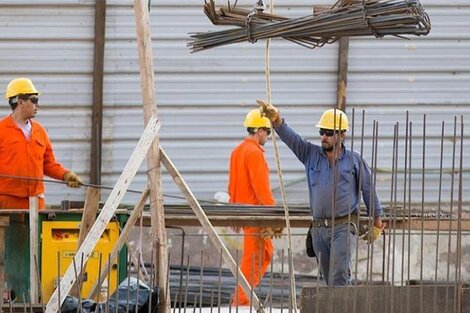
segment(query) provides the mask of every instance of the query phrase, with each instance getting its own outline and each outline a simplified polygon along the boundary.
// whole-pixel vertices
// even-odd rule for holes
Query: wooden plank
[[[136,147],[133,152],[116,184],[110,194],[101,212],[86,238],[74,257],[75,264],[80,264],[81,256],[85,256],[83,262],[87,261],[109,222],[113,216],[142,162],[148,150],[155,138],[160,128],[160,124],[156,117],[152,117],[146,127]],[[73,266],[73,262],[71,262],[60,283],[49,300],[46,307],[46,313],[54,313],[58,311],[59,307],[58,303],[62,304],[65,298],[69,293],[72,286],[75,280],[75,274]],[[59,287],[61,297],[59,300]]]
[[[29,264],[30,288],[30,301],[35,304],[39,302],[39,296],[38,292],[39,280],[37,276],[36,265],[34,260],[38,260],[38,214],[39,200],[37,196],[29,197],[29,219],[30,241],[30,260]]]
[[[348,64],[349,46],[349,37],[341,37],[339,41],[338,69],[337,80],[337,108],[345,112],[346,107],[347,85]]]
[[[120,251],[126,242],[129,235],[142,212],[146,201],[147,201],[150,192],[147,188],[142,194],[139,200],[134,208],[131,213],[114,247],[110,254],[109,262],[117,258]],[[93,299],[96,295],[99,288],[96,288],[103,283],[105,278],[108,275],[107,270],[108,266],[107,265],[103,267],[101,272],[100,279],[91,290],[90,295],[87,297]]]
[[[261,302],[260,301],[254,290],[253,291],[246,278],[238,267],[229,251],[212,226],[207,216],[200,205],[198,201],[190,189],[177,169],[163,149],[164,148],[160,147],[160,153],[162,162],[193,210],[194,213],[201,224],[204,230],[208,235],[215,247],[217,251],[221,251],[224,260],[228,265],[234,276],[239,275],[239,282],[246,295],[252,295],[252,304],[257,310],[257,312],[261,313],[265,312]]]
[[[86,193],[84,208],[80,225],[79,236],[78,240],[77,249],[81,246],[88,233],[95,221],[99,206],[100,193],[100,189],[92,187],[88,187]],[[78,298],[82,298],[77,287],[77,280],[72,287],[70,293],[70,295]],[[77,270],[77,276],[81,277],[82,273],[80,267]],[[82,267],[85,268],[86,264]]]
[[[159,301],[159,312],[164,313],[170,312],[170,305],[171,301],[167,286],[168,264],[168,254],[162,190],[161,164],[159,152],[159,137],[157,136],[154,143],[148,152],[147,159],[147,166],[148,170],[147,174],[150,188],[151,231],[153,239],[151,244],[158,244],[153,250],[155,254],[153,259],[158,260],[157,264],[157,274],[155,275],[156,285],[160,288]],[[155,87],[155,79],[151,35],[151,30],[149,21],[148,0],[134,0],[134,4],[137,38],[137,44],[139,59],[142,99],[145,124],[151,116],[157,116],[157,107]]]
[[[94,39],[93,92],[91,134],[90,169],[90,183],[100,185],[101,183],[102,146],[103,103],[103,89],[104,67],[105,32],[106,11],[106,0],[95,0]]]

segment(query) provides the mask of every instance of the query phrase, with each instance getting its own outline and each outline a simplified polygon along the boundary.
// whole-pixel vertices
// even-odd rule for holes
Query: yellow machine
[[[44,221],[42,225],[42,247],[41,252],[42,256],[41,269],[41,285],[43,297],[43,301],[47,302],[56,288],[60,271],[62,277],[72,262],[76,252],[79,235],[80,222],[76,221]],[[109,254],[113,248],[119,237],[119,224],[115,220],[109,223],[97,244],[83,271],[84,275],[81,291],[81,296],[87,298],[98,278],[100,268],[102,269],[106,267]],[[109,292],[110,296],[116,290],[118,283],[118,265],[117,259],[112,262],[110,269],[109,284]],[[101,289],[101,294],[106,296],[108,278],[106,278]],[[81,265],[76,263],[77,270]],[[101,256],[101,267],[100,264],[100,254]]]

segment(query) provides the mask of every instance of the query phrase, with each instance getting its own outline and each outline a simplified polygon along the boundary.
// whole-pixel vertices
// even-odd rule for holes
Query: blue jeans
[[[356,244],[356,237],[354,225],[347,224],[335,225],[333,235],[333,228],[320,227],[312,228],[310,234],[312,237],[313,247],[320,264],[320,269],[323,277],[328,285],[339,286],[350,285],[352,280],[351,276],[352,256],[355,250]],[[331,270],[330,267],[330,261],[331,263]]]

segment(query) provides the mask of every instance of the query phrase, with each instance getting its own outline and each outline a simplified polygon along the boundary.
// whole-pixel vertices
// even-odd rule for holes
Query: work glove
[[[264,239],[271,239],[276,238],[276,239],[281,237],[283,231],[283,227],[278,227],[274,228],[270,227],[262,227],[260,230],[261,238]]]
[[[283,233],[284,227],[277,227],[273,228],[273,238],[278,239],[280,239],[282,237]]]
[[[365,241],[370,244],[374,242],[375,240],[379,238],[383,230],[383,228],[379,228],[379,227],[374,226],[368,230],[364,235],[362,238]]]
[[[72,171],[69,171],[64,174],[64,181],[67,182],[67,186],[73,188],[79,188],[83,183],[79,176]]]
[[[271,122],[275,122],[278,119],[279,115],[279,110],[274,106],[265,102],[262,100],[257,100],[261,114],[261,116],[266,116]]]
[[[272,228],[270,227],[263,227],[261,228],[260,229],[260,234],[262,239],[271,239],[273,236],[274,232]]]

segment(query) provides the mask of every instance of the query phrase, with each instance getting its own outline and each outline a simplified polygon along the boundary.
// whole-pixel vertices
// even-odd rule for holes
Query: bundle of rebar
[[[431,26],[429,17],[418,0],[385,0],[339,1],[327,10],[314,12],[312,15],[298,18],[288,18],[266,13],[258,9],[249,10],[228,6],[222,7],[216,10],[214,0],[205,1],[204,12],[214,25],[234,25],[240,28],[236,28],[214,32],[195,33],[190,36],[194,39],[188,45],[192,53],[225,45],[247,41],[254,43],[258,40],[269,38],[282,38],[312,49],[333,42],[344,36],[373,36],[380,38],[389,35],[401,37],[405,35],[426,35],[430,32]]]

